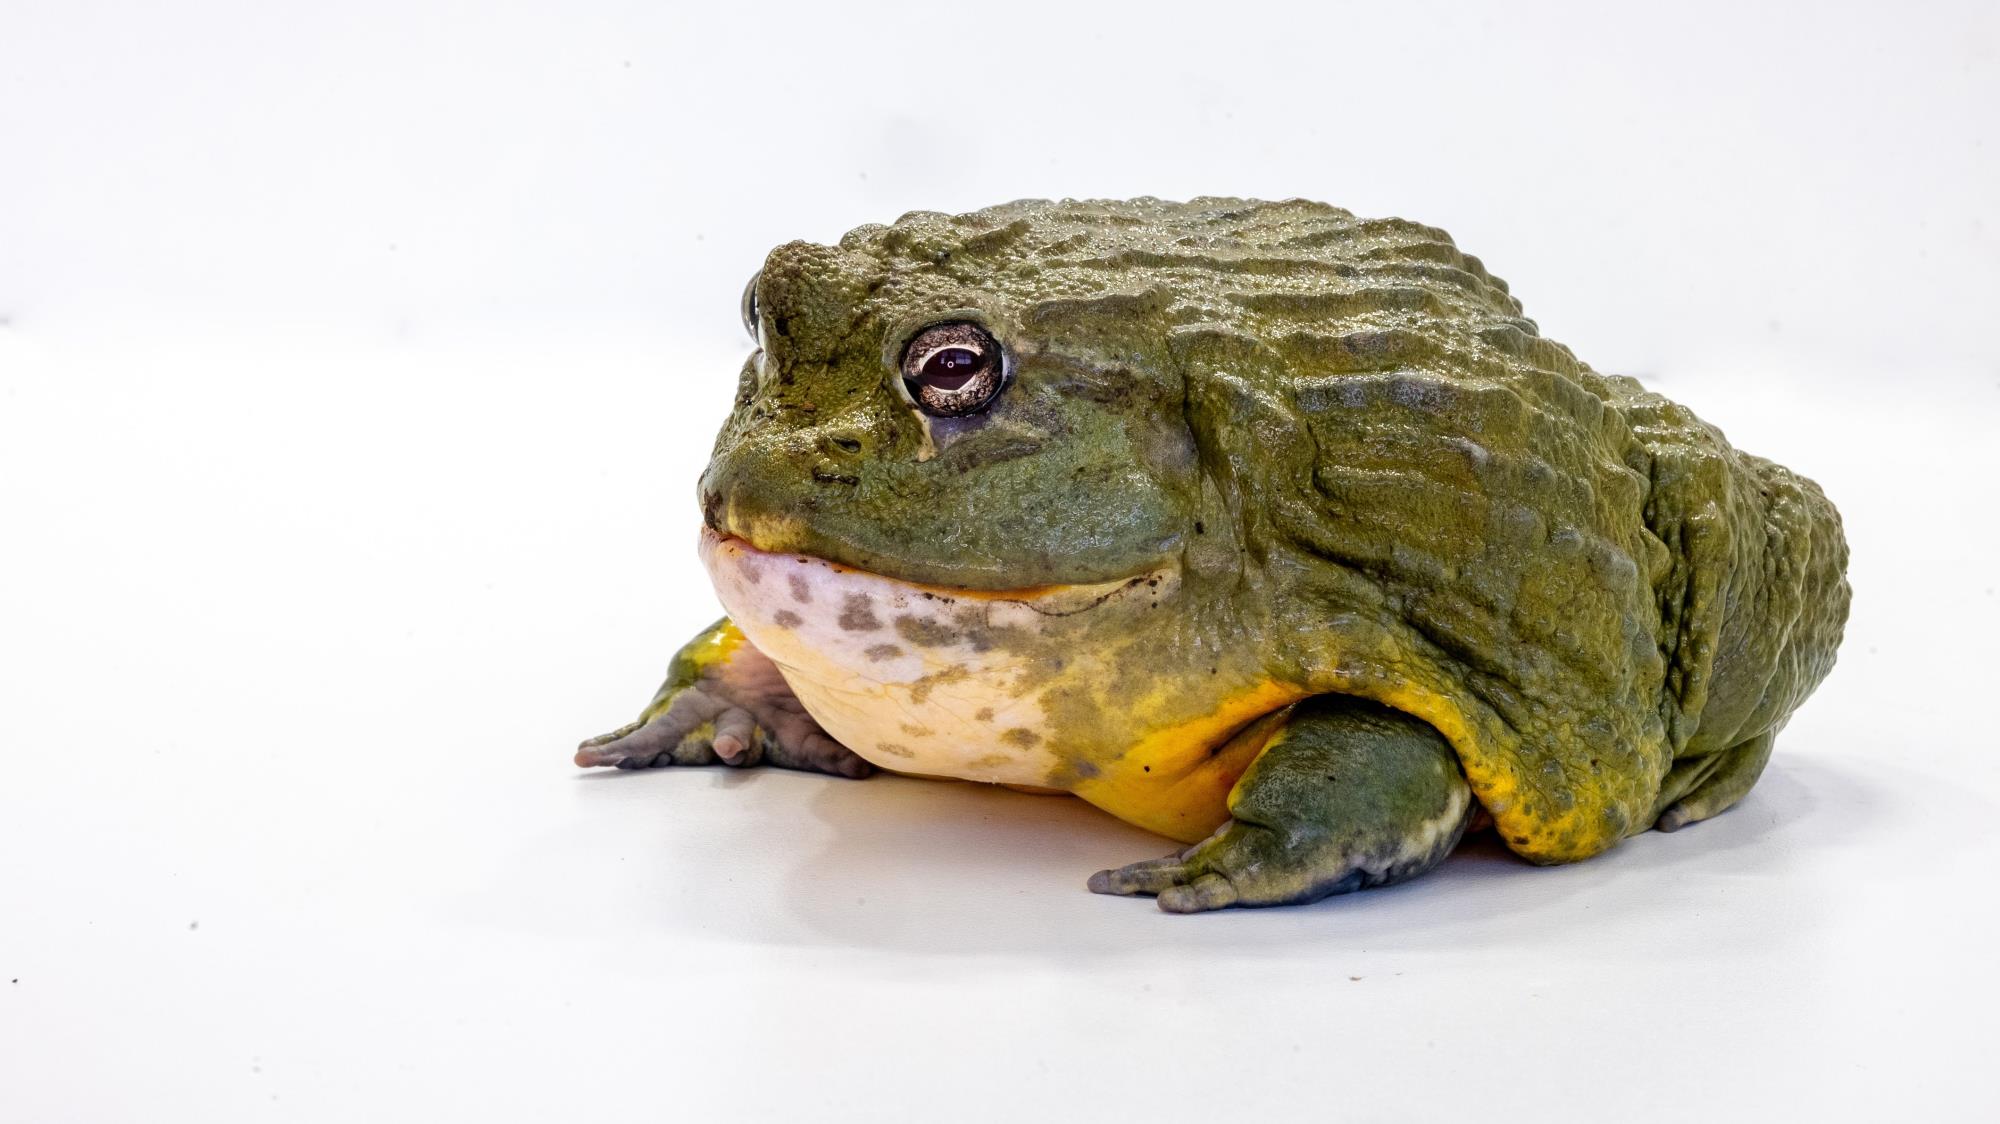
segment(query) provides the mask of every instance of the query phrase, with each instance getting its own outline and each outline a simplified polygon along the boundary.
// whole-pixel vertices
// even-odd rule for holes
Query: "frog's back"
[[[1847,607],[1839,517],[1811,481],[1731,448],[1716,429],[1629,379],[1603,377],[1540,333],[1503,282],[1436,228],[1309,203],[1115,201],[1026,201],[957,217],[919,213],[844,241],[976,276],[1053,337],[1077,310],[1116,311],[1160,331],[1183,378],[1205,478],[1236,513],[1244,551],[1265,563],[1274,610],[1303,641],[1273,658],[1311,687],[1368,696],[1426,719],[1453,741],[1472,786],[1515,851],[1544,862],[1586,857],[1649,825],[1700,773],[1684,766],[1776,728],[1830,668]]]

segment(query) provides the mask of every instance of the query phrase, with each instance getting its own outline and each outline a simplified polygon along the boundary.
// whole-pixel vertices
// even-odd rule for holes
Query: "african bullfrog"
[[[1849,604],[1839,515],[1812,481],[1730,446],[1719,431],[1629,378],[1601,375],[1540,333],[1506,285],[1437,229],[1311,203],[1207,199],[1013,203],[959,216],[922,212],[852,231],[833,246],[794,241],[771,251],[742,299],[754,348],[699,488],[700,553],[727,616],[683,647],[639,721],[581,746],[581,766],[776,765],[860,777],[877,770],[1069,793],[1185,846],[1172,855],[1093,875],[1092,891],[1152,895],[1170,912],[1299,902],[1410,878],[1438,864],[1469,827],[1490,823],[1508,848],[1536,864],[1582,860],[1652,826],[1668,831],[1722,812],[1745,795],[1766,765],[1777,730],[1831,668]]]

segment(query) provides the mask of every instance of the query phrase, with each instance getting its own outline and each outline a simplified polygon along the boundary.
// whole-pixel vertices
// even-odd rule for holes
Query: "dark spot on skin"
[[[1081,779],[1089,779],[1097,777],[1102,772],[1096,763],[1085,760],[1078,760],[1071,764],[1071,770],[1075,776]]]
[[[954,682],[970,677],[967,669],[962,665],[954,665],[921,678],[911,685],[910,694],[912,702],[923,703],[936,686]]]
[[[773,327],[777,335],[782,336],[789,336],[789,319],[781,316],[774,318]]]
[[[977,711],[975,715],[976,720],[983,722],[990,722],[994,717],[994,710],[990,707],[984,707]]]
[[[773,621],[777,626],[788,629],[797,627],[802,621],[799,615],[788,610],[777,610],[773,616]]]
[[[957,640],[957,634],[950,628],[933,619],[905,615],[895,618],[896,631],[906,640],[921,647],[935,647],[949,644]]]
[[[1150,765],[1145,765],[1141,767],[1143,771],[1149,773],[1151,769]]]
[[[794,573],[788,576],[788,583],[792,597],[796,601],[803,604],[810,603],[812,599],[811,588],[802,575]]]
[[[899,646],[892,644],[878,644],[867,648],[864,653],[865,657],[871,661],[877,662],[895,658],[903,653]]]
[[[974,767],[993,768],[1012,763],[1013,759],[1005,754],[999,753],[987,754],[969,763]]]
[[[900,729],[906,734],[913,737],[930,737],[936,732],[930,728],[919,724],[904,723],[900,725]]]
[[[844,631],[872,631],[881,628],[880,622],[872,611],[872,601],[865,594],[848,594],[843,602],[842,610],[837,622]]]
[[[1205,527],[1202,521],[1197,521],[1194,526],[1195,534],[1205,534]]]
[[[878,743],[876,747],[877,751],[887,755],[904,758],[908,758],[914,756],[913,752],[904,746],[892,743]]]
[[[1031,747],[1040,741],[1040,736],[1033,731],[1020,727],[1006,729],[1000,736],[1002,741],[1023,748]]]
[[[976,614],[961,614],[958,623],[962,631],[959,636],[974,652],[985,652],[997,647],[1004,648],[1022,643],[1031,637],[1023,630],[1012,627],[990,627]]]

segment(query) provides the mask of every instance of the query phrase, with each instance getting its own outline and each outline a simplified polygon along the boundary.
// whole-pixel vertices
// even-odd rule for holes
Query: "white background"
[[[753,4],[109,3],[4,1],[0,34],[0,1118],[11,1120],[996,1119],[1993,1119],[1996,904],[1995,422],[2000,422],[2000,24],[1992,4],[1499,5],[1482,11],[1411,4]],[[1818,478],[1847,515],[1857,600],[1840,668],[1789,727],[1761,786],[1729,816],[1568,868],[1533,869],[1480,842],[1419,882],[1302,908],[1183,918],[1083,892],[1086,874],[1166,848],[1078,803],[944,784],[717,771],[578,775],[570,748],[639,708],[675,645],[718,612],[693,559],[693,485],[744,353],[734,302],[767,247],[921,209],[962,210],[1021,195],[1310,196],[1443,226],[1511,282],[1550,336],[1693,405],[1736,441]]]

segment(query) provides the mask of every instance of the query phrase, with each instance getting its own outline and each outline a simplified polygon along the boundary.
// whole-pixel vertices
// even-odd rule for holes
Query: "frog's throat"
[[[1178,570],[1171,566],[1115,581],[995,591],[933,586],[894,579],[807,555],[766,552],[741,539],[704,528],[699,551],[723,606],[751,643],[775,662],[807,710],[831,735],[868,760],[895,771],[1017,785],[1069,787],[1072,762],[1060,754],[1041,696],[1066,676],[1089,674],[1080,656],[1098,630],[1128,631],[1178,586]]]

